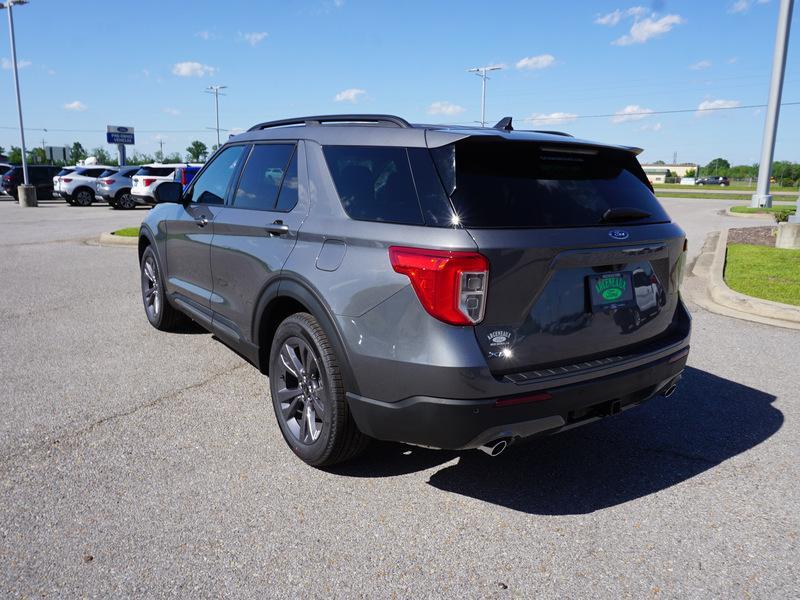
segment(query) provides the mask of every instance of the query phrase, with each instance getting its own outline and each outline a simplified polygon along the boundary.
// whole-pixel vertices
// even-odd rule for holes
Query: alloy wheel
[[[326,419],[324,397],[325,392],[318,360],[314,351],[308,343],[299,337],[289,337],[280,349],[279,373],[280,383],[276,393],[281,415],[288,429],[296,440],[304,444],[313,444],[319,437]]]
[[[76,194],[75,199],[76,203],[81,206],[89,206],[92,202],[93,198],[90,192],[85,190],[81,190]]]
[[[144,276],[142,283],[145,308],[151,321],[157,321],[161,311],[161,307],[162,299],[158,269],[155,259],[152,255],[147,255],[144,260],[142,270]]]

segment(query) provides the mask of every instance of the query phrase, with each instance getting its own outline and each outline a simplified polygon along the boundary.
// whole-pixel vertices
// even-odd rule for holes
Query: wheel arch
[[[283,320],[290,315],[299,312],[307,312],[316,318],[332,345],[340,361],[340,366],[346,390],[358,394],[358,387],[351,366],[347,350],[337,326],[332,312],[316,291],[307,283],[288,277],[283,277],[267,286],[262,295],[256,309],[252,335],[254,343],[258,348],[259,362],[258,366],[262,373],[268,374],[271,345],[278,327]]]

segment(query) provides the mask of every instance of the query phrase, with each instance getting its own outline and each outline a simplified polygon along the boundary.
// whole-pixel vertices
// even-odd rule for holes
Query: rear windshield
[[[100,177],[107,177],[118,174],[116,169],[108,169],[101,172],[99,176]]]
[[[57,176],[64,176],[74,172],[75,169],[71,168],[65,168],[60,170],[57,174]]]
[[[143,166],[135,175],[146,176],[168,176],[172,174],[175,169],[172,167],[157,167]]]
[[[635,158],[627,152],[621,151],[562,146],[543,146],[526,142],[490,141],[472,139],[432,150],[434,160],[461,224],[466,227],[491,228],[571,227],[599,225],[608,209],[625,208],[643,211],[650,217],[626,221],[626,225],[670,221],[668,217],[645,182],[645,176]]]

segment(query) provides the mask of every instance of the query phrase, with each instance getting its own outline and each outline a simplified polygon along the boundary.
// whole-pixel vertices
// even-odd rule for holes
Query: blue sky
[[[736,163],[753,163],[758,159],[765,112],[756,108],[697,113],[699,107],[760,105],[766,103],[779,0],[619,1],[438,2],[343,0],[310,0],[301,2],[140,0],[136,2],[34,0],[14,12],[28,145],[81,143],[88,148],[105,145],[105,126],[111,124],[135,126],[138,151],[152,153],[163,138],[165,152],[183,151],[193,138],[214,143],[213,97],[202,92],[210,83],[229,86],[221,102],[221,126],[234,131],[263,120],[332,112],[388,112],[419,122],[470,123],[480,119],[480,81],[467,68],[500,63],[506,68],[491,75],[487,98],[487,121],[511,114],[519,127],[561,129],[585,138],[644,147],[643,161],[672,160],[702,162],[721,155]],[[19,145],[5,12],[0,20],[0,146]],[[800,105],[783,107],[775,158],[800,161]],[[800,101],[800,8],[794,15],[783,102]],[[640,114],[683,109],[690,111],[676,114]]]

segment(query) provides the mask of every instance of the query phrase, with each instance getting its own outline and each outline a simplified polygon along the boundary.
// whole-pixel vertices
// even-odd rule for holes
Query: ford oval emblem
[[[626,240],[629,236],[629,232],[622,230],[612,230],[608,232],[610,237],[616,240]]]
[[[121,133],[123,133],[128,132],[128,128],[126,127],[117,127],[117,131]]]

